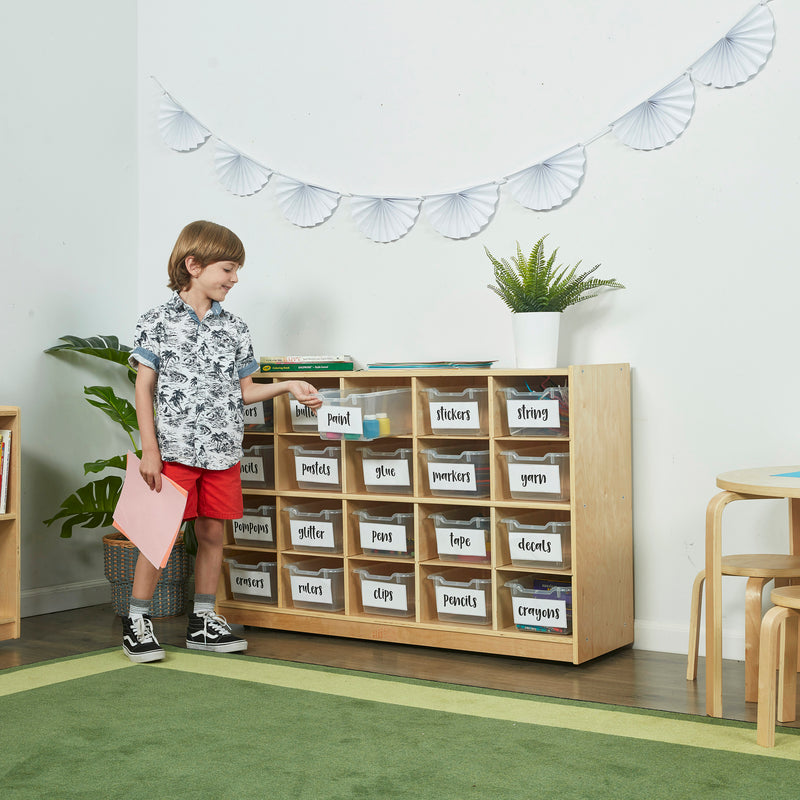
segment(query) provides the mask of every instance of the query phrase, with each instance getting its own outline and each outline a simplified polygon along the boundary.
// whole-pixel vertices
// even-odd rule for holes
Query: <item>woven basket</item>
[[[104,556],[104,573],[111,584],[113,609],[117,615],[125,617],[128,613],[136,564],[139,554],[138,548],[120,533],[114,532],[103,536]],[[175,616],[185,613],[187,605],[188,581],[191,571],[191,562],[183,544],[183,535],[179,534],[166,565],[163,570],[153,596],[151,611],[153,617],[162,617]]]

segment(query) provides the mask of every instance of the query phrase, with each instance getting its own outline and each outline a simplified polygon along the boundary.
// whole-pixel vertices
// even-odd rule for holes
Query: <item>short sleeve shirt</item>
[[[226,311],[215,300],[203,320],[199,320],[195,312],[176,292],[169,301],[143,314],[137,324],[129,362],[135,370],[142,363],[158,373],[154,401],[156,416],[156,433],[162,460],[219,471],[231,467],[241,459],[244,425],[243,402],[239,380],[258,370],[247,326],[240,318]]]

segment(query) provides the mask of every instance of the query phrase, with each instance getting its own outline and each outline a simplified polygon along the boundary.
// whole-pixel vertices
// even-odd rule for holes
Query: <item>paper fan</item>
[[[194,150],[204,144],[212,133],[189,114],[165,92],[162,97],[159,110],[158,121],[158,126],[163,139],[170,148],[183,152]]]
[[[759,5],[750,12],[691,67],[691,76],[701,83],[719,88],[732,87],[747,81],[760,70],[767,60],[772,50],[775,32],[774,19],[769,9],[764,5]]]
[[[300,227],[313,227],[323,222],[329,218],[337,207],[340,197],[338,193],[301,182],[283,175],[277,175],[275,182],[275,191],[277,203],[287,220]]]
[[[634,149],[649,150],[660,148],[674,141],[686,129],[694,108],[694,86],[688,74],[684,74],[662,90],[639,105],[612,124],[612,131],[622,143]]]
[[[448,238],[457,239],[468,238],[481,230],[488,223],[495,211],[498,199],[498,186],[494,183],[489,183],[467,189],[454,193],[429,196],[425,198],[424,207],[427,217],[434,229]]]
[[[513,197],[525,207],[534,210],[549,210],[562,204],[574,194],[580,184],[585,171],[585,153],[583,145],[575,145],[557,155],[508,177],[508,186]]]
[[[351,208],[354,219],[358,227],[365,236],[373,241],[385,243],[397,240],[407,233],[413,226],[419,213],[420,199],[416,198],[353,196],[351,200]]]
[[[238,196],[247,196],[255,194],[263,188],[270,179],[272,171],[242,154],[226,143],[218,139],[216,142],[215,165],[220,181],[227,190]]]

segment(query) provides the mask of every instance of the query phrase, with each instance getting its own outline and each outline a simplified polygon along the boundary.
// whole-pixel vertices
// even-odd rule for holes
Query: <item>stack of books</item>
[[[313,371],[354,371],[354,361],[352,357],[347,355],[312,355],[310,356],[291,356],[263,357],[259,359],[261,373],[288,372]]]
[[[11,469],[11,430],[0,430],[0,514],[6,514],[7,512],[8,477]]]

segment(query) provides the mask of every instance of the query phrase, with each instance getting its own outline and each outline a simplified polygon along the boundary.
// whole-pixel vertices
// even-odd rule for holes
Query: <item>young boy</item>
[[[136,370],[135,403],[142,444],[141,475],[153,491],[161,491],[162,473],[189,491],[183,519],[194,519],[198,549],[195,561],[195,597],[185,640],[189,648],[225,652],[245,651],[247,642],[234,634],[224,618],[215,613],[215,597],[222,563],[225,520],[241,518],[243,511],[239,462],[242,454],[243,407],[288,392],[314,410],[322,404],[313,385],[295,379],[274,384],[255,384],[249,376],[258,370],[247,325],[220,305],[236,282],[245,258],[244,246],[233,232],[213,222],[199,221],[188,224],[180,233],[168,263],[169,288],[175,291],[170,300],[142,315],[137,324],[130,364]],[[123,619],[123,650],[133,662],[149,662],[165,658],[153,631],[149,608],[161,572],[140,554],[137,562],[128,617]]]

